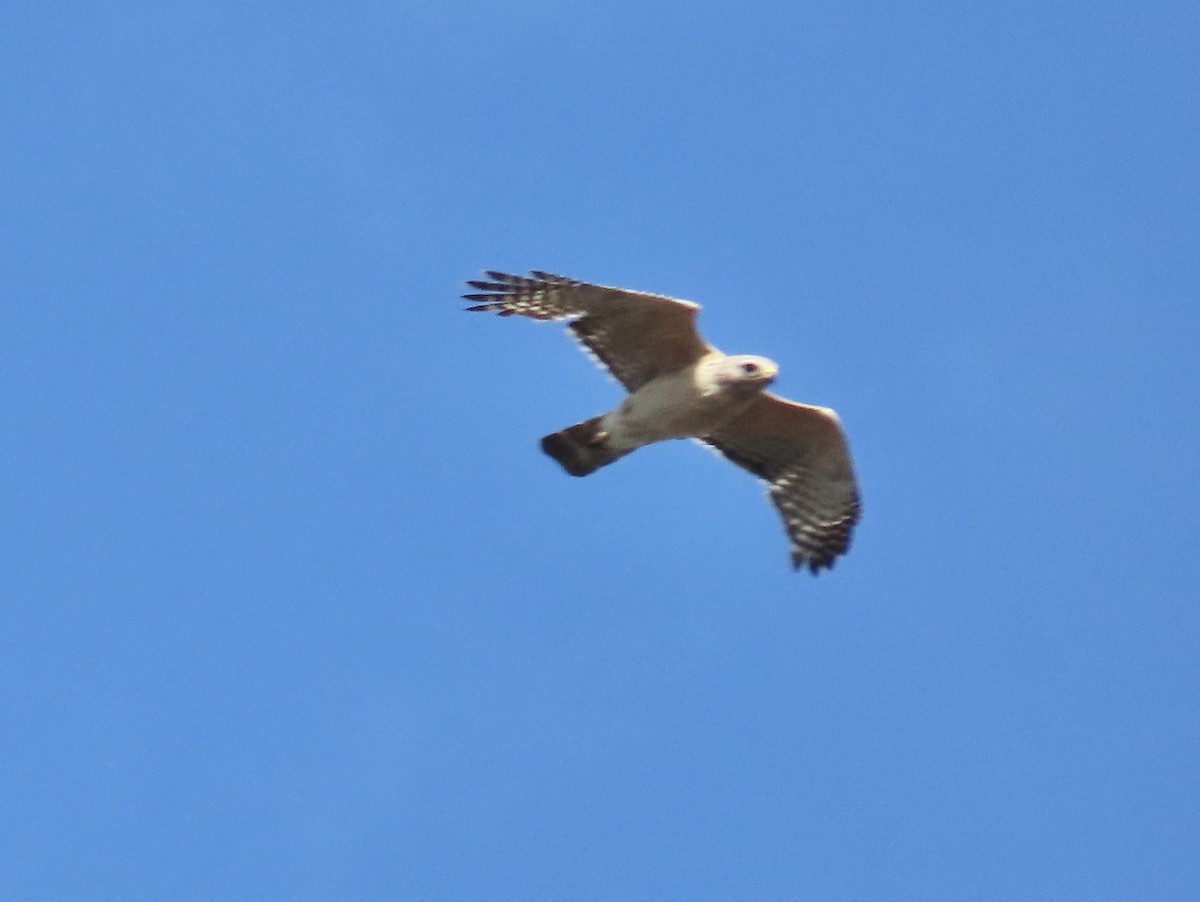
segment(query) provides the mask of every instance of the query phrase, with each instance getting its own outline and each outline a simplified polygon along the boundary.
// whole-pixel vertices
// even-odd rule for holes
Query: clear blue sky
[[[0,493],[0,896],[6,899],[1189,900],[1200,898],[1200,124],[1200,8],[1194,3],[461,4],[17,3],[0,22],[0,456],[6,473]],[[850,555],[820,578],[790,572],[781,528],[754,479],[684,441],[642,451],[585,480],[570,479],[537,450],[537,437],[611,406],[620,394],[553,326],[460,313],[461,282],[485,268],[540,269],[698,300],[707,337],[727,351],[767,354],[781,363],[780,393],[840,411],[862,481],[865,515]]]

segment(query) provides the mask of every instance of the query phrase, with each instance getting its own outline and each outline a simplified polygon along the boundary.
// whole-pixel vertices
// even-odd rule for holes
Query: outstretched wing
[[[631,393],[658,376],[688,366],[713,350],[699,335],[694,324],[700,305],[669,297],[591,284],[536,270],[526,277],[488,270],[488,280],[470,281],[466,284],[480,291],[463,295],[465,299],[477,302],[469,311],[493,311],[502,316],[519,315],[542,320],[568,320],[570,331]]]
[[[853,528],[859,518],[860,504],[848,447],[837,418],[832,410],[800,404],[765,392],[716,432],[702,439],[734,463],[768,482],[768,493],[780,513],[791,542],[791,560],[797,570],[807,565],[814,574],[824,567],[833,567],[837,557],[848,550]]]

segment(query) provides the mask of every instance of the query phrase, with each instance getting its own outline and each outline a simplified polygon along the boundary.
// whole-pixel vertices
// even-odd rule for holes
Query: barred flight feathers
[[[540,320],[568,320],[570,333],[631,393],[658,376],[684,368],[712,350],[696,332],[695,321],[700,306],[688,301],[578,281],[536,270],[527,277],[488,270],[488,280],[473,280],[466,283],[479,291],[462,295],[467,300],[479,302],[467,308],[471,312],[494,312],[501,316],[518,315]]]
[[[794,568],[808,567],[813,573],[833,566],[837,557],[848,551],[851,533],[860,516],[860,502],[847,445],[836,414],[831,410],[796,403],[765,392],[712,434],[700,438],[731,461],[769,483],[768,493],[783,520],[792,545],[791,556]]]

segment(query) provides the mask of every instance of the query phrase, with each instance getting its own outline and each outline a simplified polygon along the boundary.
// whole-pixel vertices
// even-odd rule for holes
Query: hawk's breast
[[[602,428],[609,433],[608,446],[618,449],[631,449],[658,441],[707,435],[752,398],[717,390],[704,379],[701,363],[682,370],[660,376],[628,396],[618,408],[605,416]]]

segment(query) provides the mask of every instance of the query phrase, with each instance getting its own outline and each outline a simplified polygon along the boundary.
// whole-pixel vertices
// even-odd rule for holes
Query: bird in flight
[[[543,437],[540,447],[572,476],[585,476],[640,447],[667,439],[695,438],[764,481],[790,538],[791,565],[818,573],[847,551],[860,511],[859,496],[846,440],[834,410],[794,402],[765,391],[778,375],[778,365],[767,357],[725,354],[708,344],[696,330],[698,304],[665,296],[588,283],[540,271],[521,276],[487,270],[487,279],[466,282],[475,290],[462,296],[473,304],[467,310],[567,322],[569,333],[630,392],[616,409]]]

